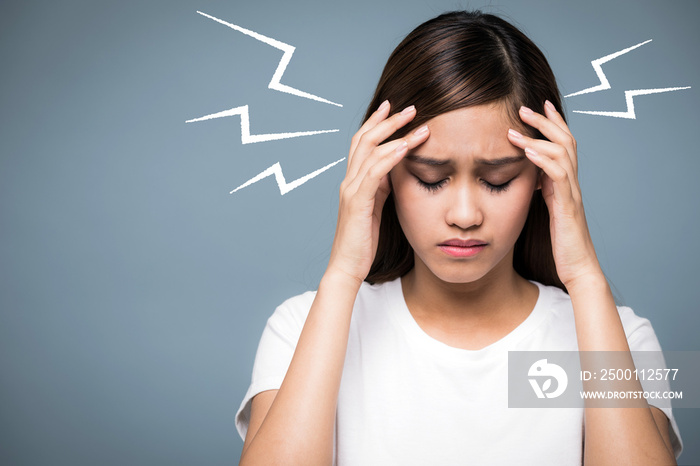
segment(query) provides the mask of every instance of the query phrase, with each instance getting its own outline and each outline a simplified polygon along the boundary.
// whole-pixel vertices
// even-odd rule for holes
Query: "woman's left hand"
[[[577,151],[576,142],[565,121],[550,102],[545,101],[545,116],[537,113],[526,107],[521,107],[519,114],[523,122],[541,132],[548,140],[534,139],[523,135],[511,129],[508,136],[511,143],[523,149],[527,157],[544,172],[540,174],[540,184],[550,217],[550,227],[554,259],[560,280],[568,288],[581,279],[592,274],[602,274],[587,225],[577,174]]]

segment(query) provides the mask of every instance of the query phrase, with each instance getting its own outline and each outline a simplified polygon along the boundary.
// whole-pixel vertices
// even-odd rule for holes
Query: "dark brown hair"
[[[539,132],[529,127],[525,128],[518,116],[518,109],[524,105],[542,114],[545,100],[549,100],[562,115],[561,99],[554,75],[545,57],[535,44],[513,25],[496,16],[479,12],[457,11],[443,14],[418,26],[394,50],[387,62],[365,116],[365,122],[383,100],[389,100],[394,111],[414,104],[418,111],[412,122],[395,133],[391,139],[399,138],[438,115],[465,107],[498,102],[504,103],[514,124],[533,137],[544,138]],[[548,210],[539,189],[533,194],[526,222],[514,248],[513,266],[521,276],[548,285],[556,286],[566,291],[556,272],[551,243]],[[380,283],[398,278],[409,272],[415,263],[413,251],[400,226],[394,206],[393,195],[389,195],[382,212],[377,253],[366,280],[370,283]]]

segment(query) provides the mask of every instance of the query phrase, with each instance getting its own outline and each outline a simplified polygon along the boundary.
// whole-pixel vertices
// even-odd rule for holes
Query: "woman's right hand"
[[[428,126],[423,126],[408,136],[379,145],[415,117],[416,109],[412,106],[387,118],[390,112],[390,104],[386,100],[362,126],[352,138],[348,159],[346,176],[340,187],[340,199],[337,225],[327,273],[331,271],[338,271],[357,281],[359,286],[367,276],[376,254],[382,209],[391,189],[388,177],[389,171],[412,149],[425,142],[429,135]]]

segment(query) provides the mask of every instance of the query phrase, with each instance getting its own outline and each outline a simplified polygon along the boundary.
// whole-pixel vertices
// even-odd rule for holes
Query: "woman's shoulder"
[[[287,316],[302,324],[308,315],[309,311],[317,294],[318,290],[309,290],[285,299],[282,303],[278,305],[270,319],[277,316]],[[387,282],[379,284],[371,284],[367,282],[363,282],[358,292],[356,303],[370,301],[374,301],[380,294],[385,292],[394,282]]]
[[[299,294],[295,295],[286,299],[280,304],[276,308],[268,320],[268,323],[275,322],[283,323],[289,326],[294,326],[299,327],[303,325],[308,315],[309,311],[317,293],[317,290],[310,290]]]
[[[650,320],[636,313],[631,307],[624,305],[615,305],[624,330],[631,347],[633,342],[638,346],[648,347],[649,345],[654,346],[659,344],[652,326]],[[556,315],[562,318],[570,320],[573,325],[574,316],[572,303],[568,294],[560,288],[553,286],[544,285],[534,281],[544,295],[544,300],[551,311]]]

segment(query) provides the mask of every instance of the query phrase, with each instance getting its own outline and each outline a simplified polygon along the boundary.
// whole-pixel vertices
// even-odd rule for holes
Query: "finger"
[[[378,193],[379,185],[395,165],[396,166],[407,153],[409,149],[409,145],[407,141],[403,140],[397,147],[386,156],[380,159],[374,164],[370,166],[364,176],[362,177],[357,190],[357,195],[362,198],[375,199],[379,196],[385,200],[389,193],[388,191]],[[375,201],[375,209],[379,207]]]
[[[530,149],[541,155],[550,159],[566,171],[569,181],[572,186],[574,199],[580,198],[578,191],[578,182],[575,167],[574,167],[566,149],[562,146],[546,140],[532,138],[525,136],[513,129],[509,129],[508,138],[512,144],[525,150]]]
[[[573,152],[571,157],[573,166],[576,173],[578,169],[577,160],[578,157],[577,152],[577,145],[576,141],[571,132],[566,122],[561,114],[557,110],[555,106],[548,100],[546,100],[544,105],[545,109],[545,116],[552,121],[564,131],[571,136],[571,144],[573,147]]]
[[[545,115],[548,119],[552,121],[561,129],[571,135],[571,133],[565,120],[557,110],[555,106],[549,100],[545,100],[545,106],[544,104],[545,111]]]
[[[349,161],[353,154],[362,135],[374,127],[388,116],[390,112],[390,104],[388,100],[385,100],[360,128],[355,134],[352,139],[349,153],[348,166],[350,162]]]
[[[560,165],[550,158],[543,155],[528,147],[525,151],[526,156],[537,166],[542,169],[545,175],[551,179],[552,183],[552,193],[555,199],[559,201],[562,205],[570,205],[573,201],[572,189],[567,171]],[[543,191],[543,195],[546,199],[549,197],[547,193]],[[551,216],[554,213],[550,212]]]
[[[550,140],[537,139],[526,136],[511,128],[508,132],[508,140],[514,145],[523,149],[529,147],[555,160],[563,166],[573,175],[573,168],[569,154],[567,149],[560,144],[549,141]]]
[[[358,176],[343,188],[341,183],[341,205],[344,199],[350,205],[365,208],[371,205],[374,213],[390,193],[390,186],[388,180],[388,173],[405,155],[408,151],[408,145],[406,141],[401,140],[396,142],[394,149],[377,161],[377,163],[367,169],[363,176]]]
[[[542,115],[535,112],[524,106],[520,108],[519,114],[523,122],[537,129],[549,140],[565,147],[574,167],[577,167],[576,154],[576,144],[572,135],[568,130],[567,126],[565,130],[560,127],[553,121]]]
[[[357,187],[361,184],[363,179],[372,168],[382,160],[393,156],[393,152],[401,149],[401,146],[405,145],[407,151],[412,150],[427,140],[430,134],[429,128],[426,124],[419,128],[409,135],[399,139],[388,142],[376,148],[363,162],[359,168],[356,176],[351,185]]]
[[[519,114],[523,122],[540,131],[545,137],[551,141],[562,145],[568,148],[573,146],[572,141],[573,137],[569,131],[561,128],[555,122],[540,114],[524,106],[519,109]]]
[[[399,129],[411,121],[416,116],[416,111],[414,105],[406,108],[401,112],[395,114],[379,123],[361,135],[352,157],[348,164],[348,175],[353,177],[358,173],[358,169],[368,154],[383,141],[389,137]]]

